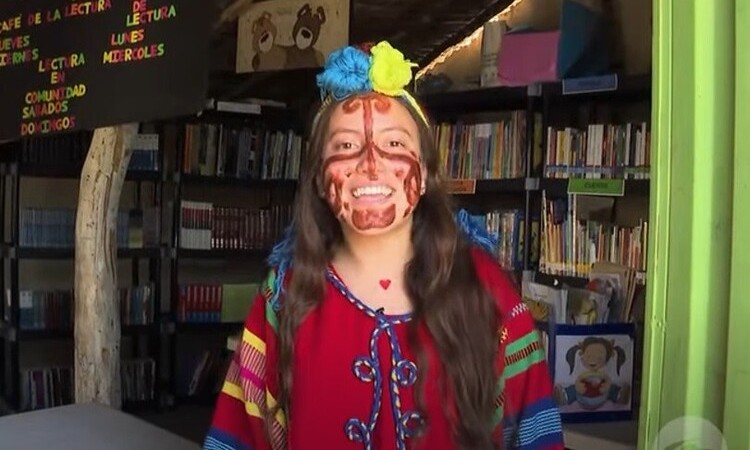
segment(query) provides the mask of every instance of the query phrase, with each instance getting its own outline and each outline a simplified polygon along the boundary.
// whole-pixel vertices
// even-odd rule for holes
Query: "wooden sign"
[[[448,193],[453,194],[474,194],[476,191],[476,179],[451,179],[446,182],[446,186]]]
[[[0,107],[0,141],[27,137],[191,114],[201,110],[205,101],[208,81],[208,47],[210,18],[203,0],[17,0],[0,3],[0,86],[3,92]]]
[[[238,20],[236,67],[236,73],[312,68],[323,66],[328,55],[333,51],[349,43],[350,0],[269,0],[255,3]]]

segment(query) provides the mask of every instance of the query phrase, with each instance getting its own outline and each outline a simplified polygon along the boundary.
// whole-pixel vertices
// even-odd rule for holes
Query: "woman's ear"
[[[315,181],[314,185],[317,192],[318,196],[324,199],[325,199],[325,193],[323,187],[323,183],[321,179],[321,175],[319,174],[317,175],[316,175],[314,179]]]
[[[318,197],[324,197],[323,187],[323,183],[320,180],[320,174],[316,175],[315,176],[315,190],[318,194]]]

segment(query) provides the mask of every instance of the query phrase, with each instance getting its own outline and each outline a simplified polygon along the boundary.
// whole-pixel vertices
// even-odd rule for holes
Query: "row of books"
[[[580,277],[587,277],[592,264],[599,261],[605,261],[624,265],[642,273],[646,272],[648,221],[640,219],[638,225],[629,227],[596,220],[580,220],[575,203],[575,196],[571,196],[573,200],[559,199],[549,200],[543,199],[541,252],[539,266],[541,272],[556,275]]]
[[[69,367],[42,367],[22,370],[20,374],[20,410],[35,410],[71,404],[73,400],[73,370]]]
[[[153,322],[155,314],[154,308],[156,291],[152,283],[147,285],[118,289],[118,295],[120,302],[120,315],[123,326],[136,326],[149,325]]]
[[[133,139],[131,143],[132,152],[130,158],[128,170],[133,171],[159,171],[161,166],[159,147],[160,135],[155,133],[139,133]]]
[[[92,131],[85,130],[79,132],[26,139],[20,140],[20,163],[25,164],[54,165],[72,166],[70,165],[79,165],[85,160],[93,134]]]
[[[19,224],[20,247],[35,248],[74,248],[75,242],[76,210],[71,208],[24,208],[20,211]],[[159,245],[159,216],[160,212],[158,208],[149,207],[142,210],[122,210],[118,212],[116,231],[117,244],[118,248],[141,248]]]
[[[41,367],[21,370],[20,378],[21,410],[34,410],[72,404],[74,395],[74,375],[71,367]],[[148,401],[154,399],[155,373],[155,363],[153,359],[148,358],[144,359],[125,359],[121,361],[122,402]]]
[[[35,165],[63,167],[75,167],[82,166],[87,154],[94,133],[87,130],[73,133],[28,139],[20,141],[20,163],[26,165]],[[159,143],[160,135],[152,133],[138,133],[131,142],[132,151],[128,169],[140,171],[160,171]]]
[[[591,124],[585,129],[548,127],[544,176],[550,178],[587,178],[600,179],[605,178],[648,179],[650,166],[650,132],[646,122],[620,125],[606,124]]]
[[[518,209],[492,211],[482,214],[475,214],[471,217],[497,239],[498,243],[497,255],[499,262],[503,269],[510,271],[523,269],[525,225],[524,211]],[[530,253],[530,263],[535,264],[538,260],[537,244],[539,235],[539,221],[538,217],[532,217],[532,227],[531,231],[532,245]]]
[[[183,143],[183,173],[210,176],[246,179],[297,179],[299,174],[300,161],[304,145],[303,138],[292,130],[278,131],[245,126],[239,127],[223,124],[200,124],[185,124]]]
[[[222,177],[258,179],[298,179],[301,155],[305,145],[302,137],[291,130],[277,131],[245,126],[240,127],[223,124],[185,124],[183,142],[183,173]],[[648,179],[650,160],[650,131],[646,122],[619,124],[591,124],[585,129],[548,127],[545,157],[545,178],[567,178],[571,177]],[[523,177],[525,168],[526,111],[512,111],[510,119],[501,122],[466,124],[461,122],[437,124],[432,128],[446,173],[452,178],[494,179]],[[28,164],[82,164],[91,140],[91,131],[24,140],[21,144],[21,162]],[[129,170],[159,170],[159,134],[143,133],[135,136]]]
[[[23,330],[67,331],[72,329],[74,313],[74,294],[72,290],[54,290],[50,291],[34,290],[20,290],[19,295],[19,327]],[[154,311],[154,288],[151,284],[118,289],[118,298],[120,309],[121,324],[125,326],[146,325],[153,323]],[[6,311],[10,311],[11,291],[6,289]]]
[[[246,127],[239,128],[218,124],[186,124],[183,145],[183,173],[245,179],[298,179],[303,139],[292,131],[275,131]],[[643,179],[649,178],[650,160],[650,131],[646,122],[621,124],[591,124],[585,129],[548,127],[544,176],[550,178],[569,178],[573,177]],[[440,123],[432,127],[446,173],[452,178],[491,179],[514,178],[525,176],[525,111],[514,111],[510,120],[493,123],[463,124]],[[21,162],[29,164],[82,164],[91,138],[90,131],[68,135],[26,140],[22,142]],[[160,167],[159,134],[141,133],[134,138],[129,170],[158,171]]]
[[[156,383],[156,366],[155,361],[151,358],[138,358],[136,359],[126,359],[121,361],[121,389],[123,402],[142,402],[154,400],[154,390]]]
[[[259,284],[255,283],[245,284],[186,284],[180,286],[177,309],[177,321],[181,322],[204,323],[233,323],[244,322],[250,307],[259,289]]]
[[[534,320],[539,323],[573,325],[592,325],[610,323],[622,323],[642,320],[639,311],[643,307],[641,297],[637,295],[636,271],[623,265],[605,262],[597,262],[592,265],[587,284],[582,288],[565,285],[553,287],[526,280],[522,282],[522,295],[524,303],[528,306]]]
[[[180,229],[180,247],[187,249],[230,249],[234,250],[263,249],[270,248],[277,240],[291,218],[291,205],[275,205],[266,209],[248,209],[229,207],[218,207],[209,202],[182,201],[181,206]]]
[[[524,177],[525,171],[526,117],[525,111],[513,111],[509,119],[499,122],[470,124],[460,123],[441,123],[434,126],[433,131],[443,167],[447,176],[456,179],[495,179]]]

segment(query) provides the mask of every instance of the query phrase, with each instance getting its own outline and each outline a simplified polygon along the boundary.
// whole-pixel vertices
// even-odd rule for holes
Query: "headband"
[[[317,83],[323,103],[321,107],[321,111],[334,101],[339,101],[355,95],[373,92],[396,98],[402,98],[410,104],[426,124],[429,124],[423,111],[412,95],[406,89],[412,78],[412,68],[418,65],[405,59],[403,54],[398,50],[394,48],[386,41],[382,41],[375,45],[369,44],[358,46],[347,46],[334,51],[328,56],[323,71],[317,75]]]

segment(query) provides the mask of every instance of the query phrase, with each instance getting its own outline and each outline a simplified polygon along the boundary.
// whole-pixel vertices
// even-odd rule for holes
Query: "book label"
[[[623,179],[577,179],[575,178],[568,181],[568,194],[582,194],[589,195],[612,196],[624,196],[625,184]]]
[[[589,93],[604,92],[617,90],[618,86],[618,79],[616,74],[566,79],[562,80],[562,87],[563,95],[567,95]]]
[[[476,179],[453,179],[446,182],[448,193],[453,194],[474,194],[476,191]]]

